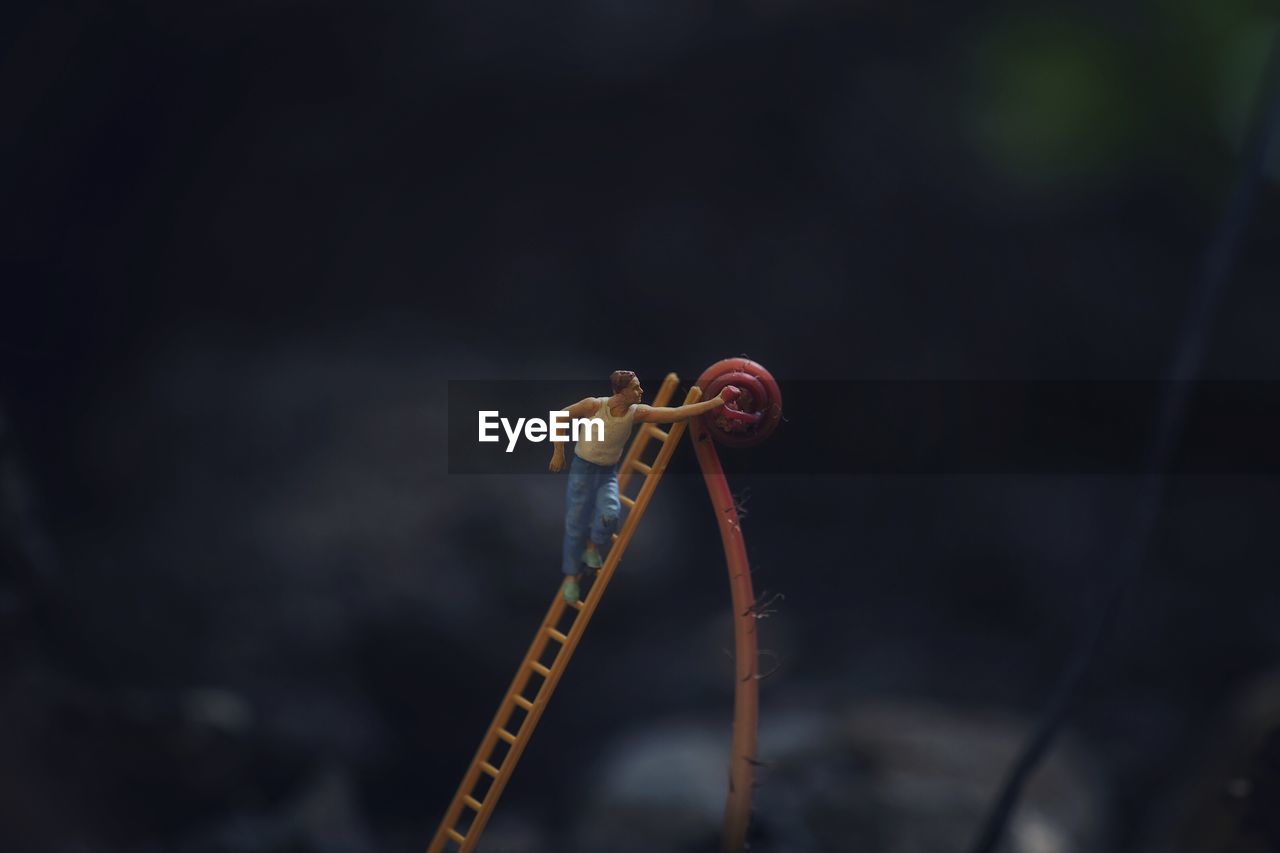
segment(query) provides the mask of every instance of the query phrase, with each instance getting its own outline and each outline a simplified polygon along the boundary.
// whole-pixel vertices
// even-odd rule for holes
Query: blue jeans
[[[587,461],[573,454],[569,472],[566,499],[565,531],[562,564],[562,572],[567,575],[577,574],[579,570],[588,535],[602,556],[607,553],[612,533],[616,531],[621,507],[617,479],[618,465],[602,466]]]

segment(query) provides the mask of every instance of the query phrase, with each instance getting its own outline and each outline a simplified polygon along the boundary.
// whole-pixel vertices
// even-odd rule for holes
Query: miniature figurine
[[[640,381],[633,371],[618,370],[609,375],[613,396],[586,398],[564,409],[571,419],[598,417],[603,423],[603,440],[594,440],[589,429],[575,444],[566,493],[565,533],[562,556],[563,596],[568,603],[579,601],[579,583],[584,577],[582,563],[593,572],[602,566],[621,511],[618,488],[618,464],[635,423],[673,423],[687,420],[713,410],[737,399],[741,392],[734,385],[726,386],[717,397],[697,403],[675,407],[653,407],[640,404],[644,394]],[[549,471],[560,472],[565,464],[564,441],[554,441]]]

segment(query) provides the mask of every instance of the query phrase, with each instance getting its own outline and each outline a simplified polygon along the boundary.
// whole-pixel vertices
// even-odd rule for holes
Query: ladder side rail
[[[662,476],[665,472],[668,462],[685,430],[686,423],[682,422],[674,425],[669,439],[663,446],[635,499],[635,503],[598,575],[597,580],[588,596],[579,620],[575,622],[570,634],[570,642],[574,640],[573,631],[578,629],[578,621],[586,622],[580,618],[592,614],[608,582],[627,547]],[[702,391],[695,387],[687,395],[685,405],[697,402]]]
[[[513,704],[512,698],[518,694],[527,682],[529,662],[540,658],[550,640],[546,630],[558,624],[566,605],[558,590],[507,690],[495,714],[442,821],[439,831],[428,849],[428,853],[439,853],[448,839],[447,833],[458,821],[466,804],[465,797],[471,795],[482,771],[482,763],[489,759],[497,740],[497,730],[502,728]],[[513,769],[512,749],[499,765],[500,776],[495,778],[483,800],[485,807],[477,816],[467,834],[468,839],[477,834],[475,829],[483,829],[482,817],[486,819],[502,789],[497,787],[509,774],[508,762]],[[521,731],[516,733],[518,740],[528,728],[529,721],[527,717],[520,726]],[[553,668],[561,656],[557,653]],[[464,849],[471,849],[464,844]]]
[[[653,474],[646,476],[634,507],[600,571],[598,578],[567,634],[566,638],[541,686],[530,710],[521,724],[516,743],[512,744],[503,764],[503,774],[494,780],[485,798],[486,809],[478,813],[468,832],[460,853],[469,853],[479,838],[493,810],[529,740],[584,633],[610,579],[628,544],[685,429],[686,423],[678,423],[672,430],[652,468]],[[558,589],[548,614],[556,612],[556,621],[566,605]],[[518,685],[531,659],[527,654],[513,682],[513,690]],[[687,394],[686,404],[699,401],[701,390],[695,387]],[[503,715],[501,706],[491,728],[497,728]],[[530,654],[534,653],[540,635],[530,649]],[[538,634],[545,634],[546,624]]]
[[[540,656],[548,641],[545,635],[547,625],[555,625],[563,611],[564,599],[558,593],[515,674],[474,756],[429,848],[427,853],[440,853],[449,837],[447,833],[458,821],[466,804],[464,798],[471,795],[482,771],[482,764],[489,759],[497,740],[497,730],[503,726],[513,704],[512,697],[518,693],[527,679],[527,662]],[[511,757],[510,751],[499,765],[500,775],[495,778],[483,801],[488,811],[492,812],[492,804],[496,804],[495,787],[509,774],[508,763]],[[469,840],[474,836],[478,838],[477,825],[484,814],[483,810],[477,816],[466,835]],[[471,849],[466,842],[462,844],[464,850]],[[523,732],[526,727],[523,722],[520,728]]]
[[[531,664],[539,659],[550,641],[549,630],[558,624],[567,605],[558,589],[540,627],[515,674],[427,852],[440,853],[449,839],[459,843],[461,853],[469,853],[477,842],[572,655],[618,562],[630,541],[684,431],[687,423],[681,422],[674,425],[647,474],[632,508],[586,601],[582,605],[533,700],[506,755],[462,841],[457,842],[455,826],[463,810],[498,739],[498,732],[504,725],[530,677]],[[639,452],[651,437],[645,424],[628,453],[628,463],[619,472],[619,488],[625,474],[628,478],[636,463]],[[666,376],[654,405],[666,405],[679,381],[675,373]],[[700,400],[701,390],[695,386],[686,396],[685,405]]]
[[[632,463],[644,452],[652,437],[648,424],[644,424],[635,436],[622,460],[619,470],[618,486],[620,494],[625,490],[630,481],[633,472]],[[653,401],[652,406],[661,407],[668,405],[679,383],[678,376],[673,372],[666,375]]]

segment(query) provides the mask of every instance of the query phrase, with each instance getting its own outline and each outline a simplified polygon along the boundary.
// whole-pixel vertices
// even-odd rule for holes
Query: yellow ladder
[[[620,502],[629,512],[585,600],[572,604],[566,602],[559,587],[542,623],[498,709],[428,849],[428,853],[472,852],[572,655],[636,529],[687,425],[680,421],[666,431],[651,423],[642,424],[619,467]],[[664,380],[652,404],[665,407],[680,382],[676,374],[670,372]],[[642,484],[634,499],[622,494],[635,472],[642,476]],[[640,459],[653,438],[662,443],[658,455],[650,464]],[[702,393],[695,385],[685,398],[685,404],[697,403]],[[568,613],[569,625],[561,624]]]

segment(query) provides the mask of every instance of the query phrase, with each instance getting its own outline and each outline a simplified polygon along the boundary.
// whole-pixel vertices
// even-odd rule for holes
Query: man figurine
[[[566,601],[572,603],[579,601],[579,582],[584,577],[579,565],[584,563],[593,570],[600,567],[617,525],[621,507],[618,488],[618,464],[635,423],[680,423],[736,400],[741,391],[729,385],[717,397],[707,401],[675,407],[651,407],[640,403],[644,392],[635,372],[621,370],[612,372],[610,379],[613,395],[609,397],[589,397],[564,409],[572,419],[597,417],[603,422],[603,441],[592,440],[595,429],[584,430],[583,438],[576,443],[567,486],[565,530],[562,559],[563,594]],[[548,469],[552,472],[560,472],[565,465],[564,442],[553,442],[553,455]]]

